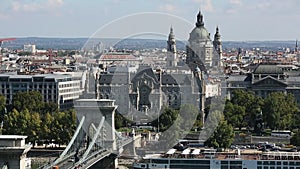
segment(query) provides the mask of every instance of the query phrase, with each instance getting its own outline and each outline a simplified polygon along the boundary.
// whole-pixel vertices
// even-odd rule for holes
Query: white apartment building
[[[26,44],[23,46],[23,50],[24,52],[28,52],[35,53],[36,51],[36,45],[32,44]]]
[[[66,109],[72,108],[74,104],[73,101],[79,98],[83,91],[80,86],[81,84],[80,80],[74,80],[71,75],[44,74],[32,75],[3,74],[0,74],[0,94],[6,97],[7,104],[12,104],[13,95],[18,92],[33,91],[37,91],[41,93],[45,102],[52,102],[57,103],[61,111]]]

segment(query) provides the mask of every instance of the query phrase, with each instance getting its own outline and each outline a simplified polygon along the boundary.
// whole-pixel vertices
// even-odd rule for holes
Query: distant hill
[[[12,41],[4,42],[3,47],[6,47],[12,49],[22,49],[24,44],[35,44],[37,49],[55,49],[53,50],[59,49],[76,50],[81,48],[87,40],[89,38],[49,38],[31,37],[27,37],[25,38],[17,38],[16,40]]]
[[[38,49],[53,49],[78,50],[82,48],[87,42],[89,42],[87,46],[91,47],[91,46],[96,44],[101,41],[104,45],[105,49],[112,46],[116,49],[141,49],[158,48],[163,49],[161,48],[166,48],[167,40],[145,39],[126,39],[122,40],[118,39],[99,39],[77,38],[54,38],[32,37],[27,37],[25,38],[17,38],[16,40],[12,41],[5,42],[2,47],[6,47],[12,49],[22,49],[24,44],[35,44]],[[292,51],[295,47],[295,41],[223,41],[223,49],[241,48],[246,49],[259,48],[263,50],[279,50],[285,48],[290,48]],[[181,50],[185,50],[185,44],[188,42],[177,41],[177,49]]]

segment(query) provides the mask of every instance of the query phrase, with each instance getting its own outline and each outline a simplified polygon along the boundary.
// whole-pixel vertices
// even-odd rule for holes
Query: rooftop
[[[15,139],[26,139],[27,137],[28,136],[18,135],[0,135],[0,139],[3,139],[1,140],[6,139],[10,139],[8,140]]]
[[[281,69],[283,68],[281,68],[276,65],[267,65],[262,64],[258,65],[255,69],[253,73],[256,74],[282,74],[285,72]]]
[[[101,55],[100,59],[101,61],[112,60],[136,60],[137,58],[130,54],[105,54]]]

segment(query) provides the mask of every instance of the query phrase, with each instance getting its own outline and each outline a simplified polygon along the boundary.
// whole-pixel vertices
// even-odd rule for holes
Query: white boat
[[[263,152],[256,150],[238,150],[240,149],[224,152],[217,152],[213,149],[189,149],[191,148],[180,151],[174,151],[174,149],[169,150],[166,154],[158,154],[150,156],[147,156],[140,161],[133,164],[133,169],[300,169],[300,152]]]

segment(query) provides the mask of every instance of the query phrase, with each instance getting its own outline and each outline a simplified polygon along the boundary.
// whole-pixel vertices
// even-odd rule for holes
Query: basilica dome
[[[203,26],[201,27],[195,27],[190,34],[189,41],[200,40],[210,40],[210,35],[206,28]]]

